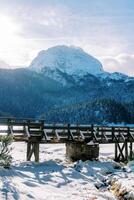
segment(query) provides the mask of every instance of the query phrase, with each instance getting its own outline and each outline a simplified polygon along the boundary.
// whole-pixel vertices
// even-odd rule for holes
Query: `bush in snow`
[[[10,144],[11,146],[12,141],[12,137],[10,136],[1,136],[0,139],[0,165],[4,166],[4,168],[9,168],[10,165],[12,161],[12,156],[10,155],[11,149]]]

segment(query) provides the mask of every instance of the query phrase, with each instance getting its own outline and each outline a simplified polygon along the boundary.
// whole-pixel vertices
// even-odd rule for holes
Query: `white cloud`
[[[124,54],[120,54],[115,57],[105,57],[101,58],[103,65],[105,70],[111,72],[116,72],[114,71],[121,72],[127,74],[131,76],[134,76],[134,55],[132,54],[133,55]]]

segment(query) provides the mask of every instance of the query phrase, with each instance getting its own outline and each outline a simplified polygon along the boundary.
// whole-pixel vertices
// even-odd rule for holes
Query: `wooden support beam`
[[[117,145],[119,152],[117,159],[119,161],[125,161],[125,154],[124,156],[123,151],[125,147],[125,143],[123,143],[122,148],[120,145],[122,144],[117,143]]]
[[[70,124],[67,125],[68,135],[68,140],[72,140],[73,142],[74,138],[72,132],[70,130]]]
[[[129,156],[128,155],[128,143],[126,142],[124,143],[125,147],[125,160],[127,161]]]
[[[35,162],[39,162],[39,143],[34,143],[34,152]]]
[[[91,124],[91,132],[92,136],[94,132],[94,126],[95,125]]]
[[[125,141],[125,137],[123,133],[119,132],[120,135],[123,141],[124,143]]]
[[[112,142],[114,140],[115,134],[114,135],[115,130],[113,126],[111,132],[112,130],[111,134],[112,132]]]
[[[119,142],[119,140],[115,133],[116,132],[112,132],[112,141],[117,143]],[[115,138],[115,141],[114,140]]]
[[[94,138],[94,125],[92,123],[90,128],[91,130],[91,139],[93,142]],[[87,129],[87,131],[88,131],[88,130]]]
[[[39,162],[39,143],[37,142],[31,143],[33,142],[28,142],[27,145],[27,161],[30,161],[33,154],[34,154],[35,160],[35,162]]]
[[[93,140],[94,142],[98,142],[99,140],[98,136],[97,138],[98,132],[94,132],[93,135]]]
[[[30,155],[32,145],[31,142],[27,142],[27,161],[30,161],[31,158]]]
[[[133,141],[134,141],[134,136],[131,132],[130,135],[130,136]]]
[[[48,141],[49,139],[45,130],[43,130],[45,140]]]
[[[85,138],[84,134],[80,131],[79,130],[80,137],[83,141]]]
[[[31,147],[28,155],[28,159],[26,160],[30,161],[32,156],[34,152],[34,145],[35,144],[31,143]]]
[[[79,127],[79,125],[77,125],[76,133],[77,135],[77,140],[80,141],[84,141],[85,138],[82,132]]]
[[[131,161],[133,158],[133,144],[134,143],[130,142],[130,147],[129,145],[130,150],[129,157]]]
[[[8,135],[12,135],[13,137],[13,129],[12,125],[8,125]]]
[[[118,147],[116,142],[115,144],[115,161],[117,161],[118,155]]]
[[[123,144],[115,143],[115,161],[127,161],[129,157],[128,152],[128,143],[125,141]]]
[[[24,134],[26,134],[29,139],[30,136],[29,130],[28,126],[24,126]]]
[[[58,142],[59,139],[58,134],[57,134],[55,129],[53,129],[52,132],[52,137],[51,141],[56,142]]]
[[[55,134],[58,142],[60,139],[58,132],[55,130]]]
[[[102,132],[102,134],[106,142],[107,141],[108,143],[108,139],[105,132]],[[103,142],[103,137],[102,140]]]

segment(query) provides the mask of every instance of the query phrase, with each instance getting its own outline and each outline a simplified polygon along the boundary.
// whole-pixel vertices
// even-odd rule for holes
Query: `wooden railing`
[[[0,118],[0,135],[13,135],[14,142],[15,141],[35,141],[37,140],[41,142],[39,143],[55,143],[59,142],[60,143],[65,142],[69,140],[76,140],[88,142],[92,141],[96,143],[100,143],[104,144],[111,143],[120,143],[125,141],[130,142],[134,142],[134,126],[114,126],[92,125],[84,125],[62,124],[45,124],[43,120],[28,119],[10,118]]]
[[[93,125],[84,125],[62,124],[45,124],[43,120],[28,119],[12,118],[0,118],[0,136],[7,135],[12,135],[14,141],[23,141],[27,142],[27,160],[30,160],[33,153],[35,156],[35,161],[39,162],[39,143],[56,143],[77,142],[82,142],[87,143],[91,142],[101,144],[108,144],[112,143],[115,144],[115,160],[128,160],[129,156],[132,158],[133,154],[134,131],[134,125],[124,126],[115,126]],[[128,153],[128,143],[130,143],[129,148],[130,146],[130,153]]]

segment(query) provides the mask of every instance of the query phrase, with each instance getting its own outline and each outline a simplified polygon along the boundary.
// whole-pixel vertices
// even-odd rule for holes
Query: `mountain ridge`
[[[103,72],[103,68],[101,63],[97,59],[83,51],[81,48],[71,47],[63,45],[59,46],[56,46],[43,51],[39,52],[36,58],[34,59],[29,67],[30,69],[35,71],[38,72],[47,71],[48,69],[53,72],[57,70],[57,69],[64,73],[66,73],[70,75],[78,75],[78,74],[82,76],[86,75],[87,73],[94,74],[98,74]]]

